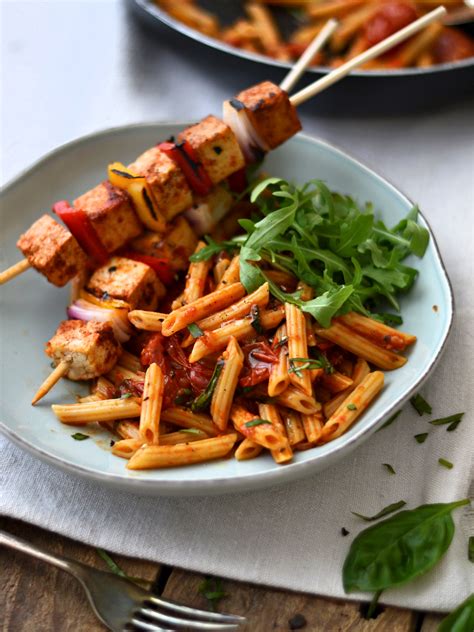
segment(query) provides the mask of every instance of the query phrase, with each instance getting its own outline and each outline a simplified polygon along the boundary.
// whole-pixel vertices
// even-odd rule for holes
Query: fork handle
[[[11,533],[0,530],[0,544],[21,552],[26,553],[41,560],[49,563],[61,569],[74,574],[76,573],[76,564],[71,560],[59,555],[53,554],[39,547],[21,539],[11,534]]]

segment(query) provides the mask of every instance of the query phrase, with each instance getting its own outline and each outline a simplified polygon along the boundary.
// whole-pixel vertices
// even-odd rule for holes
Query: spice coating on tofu
[[[112,252],[123,246],[126,242],[140,234],[142,230],[142,226],[132,206],[127,194],[109,183],[105,181],[73,201],[74,207],[83,210],[87,215],[100,240],[108,252]]]
[[[217,184],[232,174],[245,166],[245,160],[235,135],[229,126],[213,115],[209,115],[198,123],[187,128],[178,135],[178,142],[188,141],[196,153],[199,160],[213,184]]]
[[[63,286],[84,269],[87,259],[85,254],[72,234],[65,228],[51,217],[45,214],[41,217],[18,239],[17,246],[31,265],[46,277],[48,281],[59,287]]]
[[[147,231],[142,235],[138,237],[131,243],[131,247],[135,250],[143,254],[167,259],[170,266],[176,271],[187,270],[189,263],[189,258],[193,253],[197,245],[197,237],[189,223],[183,216],[175,218],[172,223],[168,225],[168,230],[163,234],[151,231]]]
[[[157,147],[153,147],[142,154],[128,167],[132,172],[145,177],[150,187],[157,206],[160,212],[169,220],[192,204],[192,194],[184,175],[179,166]]]
[[[165,288],[152,269],[146,264],[122,257],[112,257],[107,264],[99,268],[93,273],[86,286],[87,291],[99,298],[106,296],[127,302],[131,309],[156,310],[159,299],[165,295]]]
[[[121,352],[121,348],[115,337],[110,323],[76,320],[69,320],[61,322],[56,332],[46,345],[45,350],[46,354],[53,359],[56,366],[63,360],[71,363],[66,377],[72,380],[88,380],[104,374],[111,370],[116,363]]]
[[[278,86],[266,80],[239,93],[235,99],[244,105],[249,120],[257,132],[270,149],[273,149],[286,141],[302,129],[295,107],[291,103],[287,93]]]

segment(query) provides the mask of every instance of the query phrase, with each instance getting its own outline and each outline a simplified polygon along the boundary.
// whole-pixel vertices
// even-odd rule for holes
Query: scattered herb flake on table
[[[454,431],[457,427],[461,421],[464,414],[463,412],[461,413],[457,413],[447,417],[435,419],[430,421],[429,424],[436,426],[444,425],[448,425],[447,431]]]
[[[414,435],[415,440],[420,444],[424,443],[429,433],[425,432],[427,433],[420,433],[416,435]]]
[[[359,513],[351,511],[351,513],[364,520],[365,521],[374,521],[379,519],[396,511],[397,511],[407,504],[402,500],[395,503],[393,503],[385,507],[373,516],[365,516]]]
[[[399,410],[392,415],[377,431],[377,432],[391,425],[398,417],[401,414],[402,410]]]
[[[84,434],[80,432],[77,432],[71,435],[71,437],[76,440],[81,441],[89,439],[91,437],[88,435]]]
[[[411,398],[410,402],[419,415],[423,417],[423,414],[432,414],[432,406],[419,394],[417,394]]]
[[[451,469],[455,466],[451,462],[443,458],[439,458],[438,461],[439,464],[447,469]]]
[[[396,472],[392,465],[387,463],[383,463],[383,465],[389,473],[393,475],[397,473]]]

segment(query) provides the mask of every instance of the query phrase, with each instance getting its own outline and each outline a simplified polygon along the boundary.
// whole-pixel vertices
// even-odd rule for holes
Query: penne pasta
[[[306,414],[316,413],[321,409],[321,405],[311,396],[309,396],[293,386],[290,385],[286,390],[275,398],[276,402],[286,407],[301,413]]]
[[[380,371],[375,371],[368,374],[362,381],[347,397],[336,411],[328,420],[323,429],[321,436],[321,441],[324,442],[330,441],[342,435],[355,421],[380,391],[384,383],[384,374]]]
[[[189,324],[194,323],[215,313],[227,307],[244,296],[245,290],[241,283],[235,283],[199,298],[175,310],[164,319],[161,331],[164,336],[170,336],[183,329]]]
[[[339,17],[344,15],[361,5],[367,4],[367,0],[330,0],[330,1],[313,4],[307,9],[308,14],[313,18],[322,18]]]
[[[276,332],[274,340],[276,340],[279,345],[277,350],[278,354],[278,362],[271,365],[268,387],[268,395],[271,397],[277,396],[288,388],[290,381],[288,370],[288,348],[286,343],[287,339],[287,332],[286,325],[282,324]]]
[[[258,4],[255,2],[250,2],[245,5],[246,11],[253,24],[256,29],[261,44],[264,51],[272,52],[280,47],[282,43],[282,39],[275,23],[270,13],[266,7]]]
[[[354,35],[358,33],[363,26],[379,8],[378,2],[365,2],[359,9],[352,12],[341,20],[340,24],[331,38],[330,43],[331,50],[335,52],[339,52],[343,50]]]
[[[230,412],[238,382],[239,376],[244,364],[244,356],[235,338],[231,337],[226,349],[223,354],[224,366],[219,376],[212,398],[210,410],[213,421],[220,431],[224,431],[227,427]]]
[[[222,279],[225,272],[230,264],[230,260],[225,258],[217,262],[213,270],[214,281],[217,287]]]
[[[189,267],[182,299],[183,305],[192,303],[204,295],[205,285],[208,273],[212,264],[211,259],[206,261],[191,262]],[[200,241],[196,248],[195,253],[199,252],[202,248],[206,246],[205,242]],[[173,305],[173,309],[175,309],[174,304]]]
[[[108,399],[112,398],[115,393],[115,387],[113,383],[109,380],[103,376],[99,376],[91,389],[91,393],[100,395],[102,399]]]
[[[322,411],[308,415],[302,415],[301,418],[306,438],[309,443],[314,445],[318,441],[321,436],[323,428],[324,422]]]
[[[144,443],[143,437],[138,438],[126,438],[115,442],[112,448],[112,454],[121,458],[130,459],[133,455]]]
[[[283,424],[278,410],[275,405],[266,403],[260,403],[258,404],[260,418],[270,421],[276,429],[278,429],[285,440],[285,445],[276,449],[271,449],[271,454],[276,463],[282,463],[290,461],[294,455],[289,443],[284,424]]]
[[[244,438],[235,451],[234,457],[238,460],[248,460],[256,457],[262,452],[263,448],[262,446],[254,442],[248,438]]]
[[[133,419],[133,421],[127,420],[122,420],[114,423],[114,431],[123,439],[139,439],[143,443],[144,441],[139,429],[139,423]]]
[[[308,396],[312,396],[311,374],[307,369],[299,368],[302,364],[296,358],[308,358],[308,348],[307,344],[305,315],[296,305],[289,303],[285,303],[285,309],[286,323],[288,342],[288,356],[289,362],[294,362],[293,371],[289,370],[289,379],[292,384],[303,391]]]
[[[120,359],[120,366],[121,366],[135,373],[142,372],[143,368],[139,358],[125,350],[123,350]]]
[[[367,362],[363,358],[358,358],[355,364],[352,379],[352,384],[345,390],[339,393],[323,405],[323,411],[326,418],[329,418],[339,407],[351,391],[360,384],[365,377],[369,374],[370,368]]]
[[[328,374],[323,371],[321,379],[321,384],[331,393],[337,393],[344,390],[348,388],[352,385],[353,381],[350,377],[344,375],[336,371]]]
[[[396,65],[399,67],[404,67],[412,65],[426,52],[429,51],[439,36],[443,28],[442,24],[439,22],[435,22],[425,28],[402,46],[396,57]]]
[[[243,436],[264,447],[271,450],[284,448],[287,443],[287,440],[279,429],[273,426],[269,420],[260,420],[242,406],[234,404],[231,409],[230,415],[235,427]]]
[[[120,365],[115,365],[112,370],[107,373],[106,378],[116,386],[122,383],[125,379],[139,381],[143,381],[144,373],[138,374]]]
[[[386,370],[397,369],[404,365],[407,361],[405,357],[384,349],[376,345],[366,338],[358,334],[354,331],[337,322],[333,322],[331,326],[325,329],[317,327],[315,330],[316,334],[321,337],[337,344],[344,349],[364,359],[378,367]]]
[[[127,464],[127,469],[137,470],[181,466],[207,461],[227,456],[232,449],[237,439],[237,433],[232,433],[223,436],[202,440],[190,443],[173,445],[146,445],[138,449]]]
[[[228,343],[232,335],[239,341],[255,335],[255,331],[252,325],[250,316],[223,325],[218,329],[206,333],[197,339],[189,357],[189,362],[193,363],[212,353],[222,350]],[[284,315],[283,308],[277,308],[273,310],[261,312],[260,317],[261,325],[263,329],[271,329],[277,326],[281,321]]]
[[[288,438],[290,446],[297,445],[306,439],[306,436],[300,415],[295,411],[284,409],[281,414]]]
[[[177,407],[172,407],[164,410],[161,415],[161,420],[183,428],[195,428],[204,432],[211,437],[218,435],[218,428],[215,426],[210,417],[204,414],[194,413],[189,410]]]
[[[167,316],[167,314],[142,310],[134,310],[129,312],[128,317],[130,322],[138,329],[149,331],[161,331],[163,321]]]
[[[159,445],[159,430],[160,418],[164,392],[164,377],[161,369],[156,363],[152,363],[146,371],[139,426],[140,432],[147,444],[155,445]]]
[[[216,289],[219,290],[226,286],[240,281],[240,259],[238,255],[233,257],[228,267],[225,271]]]
[[[61,422],[67,424],[79,425],[91,423],[99,421],[108,421],[132,417],[139,417],[141,408],[139,400],[135,398],[129,398],[127,399],[110,399],[93,402],[63,405],[52,405],[52,410]]]
[[[351,312],[337,318],[337,321],[366,337],[376,344],[389,350],[393,349],[399,351],[416,342],[416,336],[402,332],[372,318],[369,318],[355,312]]]
[[[189,433],[184,430],[161,435],[160,436],[160,446],[166,446],[190,443],[210,438],[206,434],[198,430]],[[147,445],[144,441],[140,434],[138,438],[129,438],[118,441],[112,446],[112,453],[117,456],[128,459],[132,457],[135,452],[141,447]]]

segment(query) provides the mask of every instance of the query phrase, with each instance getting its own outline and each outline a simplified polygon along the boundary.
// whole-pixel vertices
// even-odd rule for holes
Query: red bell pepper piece
[[[239,194],[243,192],[247,188],[248,184],[247,176],[245,166],[239,170],[231,174],[228,178],[228,182],[230,189],[234,192]]]
[[[200,162],[192,146],[186,141],[176,143],[168,141],[158,144],[158,148],[175,162],[181,168],[190,187],[199,195],[207,195],[213,187],[213,184],[204,168]]]
[[[175,279],[175,273],[170,264],[169,260],[165,258],[160,258],[149,255],[144,255],[134,251],[125,251],[123,254],[124,257],[146,264],[153,269],[161,281],[166,285],[171,285]]]
[[[83,210],[72,208],[67,201],[63,200],[55,203],[52,208],[53,212],[57,214],[70,231],[86,254],[102,265],[106,263],[109,258],[109,254],[100,239],[91,223],[89,218]]]

